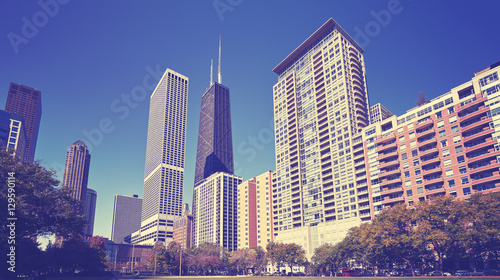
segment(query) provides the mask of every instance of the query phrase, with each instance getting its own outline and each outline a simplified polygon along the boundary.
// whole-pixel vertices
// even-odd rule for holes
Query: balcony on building
[[[390,167],[399,166],[400,162],[399,163],[398,157],[394,157],[382,162],[380,162],[379,167],[379,169],[389,168]]]
[[[434,174],[430,175],[428,175],[424,176],[424,185],[427,189],[427,187],[437,183],[441,183],[445,181],[444,180],[442,176]]]
[[[376,159],[376,160],[381,161],[383,161],[390,158],[395,157],[397,158],[398,156],[397,148],[392,148],[394,149],[386,150],[383,152],[379,153],[379,155]]]
[[[380,185],[382,189],[380,194],[384,196],[387,195],[392,194],[396,194],[403,193],[403,188],[401,183],[401,179],[400,178],[398,183],[398,181],[391,183],[392,184],[388,186],[384,188],[382,188],[386,185]]]
[[[379,152],[385,149],[394,148],[392,147],[397,147],[396,140],[396,136],[393,132],[389,132],[378,136],[375,142],[377,145],[376,151]]]
[[[464,143],[489,135],[495,132],[495,128],[489,128],[491,127],[487,124],[472,130],[470,130],[468,131],[463,133],[463,139]]]
[[[429,117],[426,117],[426,118],[419,120],[417,124],[415,126],[416,129],[419,130],[426,131],[429,127],[433,127],[434,123],[433,119]]]
[[[418,129],[416,130],[416,134],[417,138],[425,138],[427,136],[432,135],[430,134],[435,135],[436,130],[434,129],[433,125],[428,125],[430,126],[425,127],[422,129]],[[431,122],[430,124],[432,124]]]
[[[485,96],[480,96],[479,98],[475,97],[468,99],[465,101],[460,103],[458,107],[458,111],[460,112],[464,111],[468,111],[483,104],[486,99],[487,101],[487,97]]]
[[[440,165],[440,162],[438,162],[433,165],[427,165],[424,167],[422,167],[422,175],[432,175],[436,173],[441,173],[442,171],[442,169]]]
[[[405,199],[402,192],[397,194],[392,194],[384,196],[382,202],[384,206],[385,207],[389,207],[397,203],[404,202]]]
[[[420,158],[427,157],[431,156],[438,153],[439,151],[437,147],[437,145],[433,145],[433,144],[431,145],[427,145],[420,147],[419,148],[419,154]]]
[[[480,150],[481,149],[492,146],[498,143],[498,141],[490,136],[489,135],[485,137],[464,143],[465,150],[467,153]]]
[[[401,172],[398,166],[395,167],[382,169],[380,173],[379,178],[383,178],[389,176],[395,175],[400,173]]]
[[[468,131],[473,129],[482,125],[487,124],[491,121],[491,117],[488,116],[488,114],[484,115],[486,116],[480,116],[475,118],[471,118],[470,120],[460,122],[461,130],[463,133],[468,132]]]
[[[498,169],[495,169],[495,171],[488,171],[470,175],[471,181],[473,185],[481,184],[491,182],[496,182],[500,181],[500,173]]]
[[[425,145],[433,143],[437,143],[437,140],[434,134],[430,136],[417,138],[419,145]]]
[[[473,163],[468,165],[470,174],[481,173],[479,172],[487,171],[495,169],[495,170],[499,170],[500,164],[500,163],[496,158],[488,160],[489,159],[487,159],[483,161]]]
[[[500,155],[500,149],[498,149],[498,150],[493,147],[486,147],[486,148],[474,151],[466,154],[468,164],[476,163],[481,161],[495,157],[499,155]]]
[[[438,153],[435,153],[433,156],[431,153],[431,155],[423,157],[421,157],[421,163],[422,167],[426,167],[426,166],[434,164],[441,161],[441,160]]]
[[[489,109],[489,107],[479,106],[478,107],[474,109],[476,110],[467,111],[463,113],[459,112],[459,118],[460,122],[465,122],[469,121],[474,118],[479,117],[479,118],[484,116],[487,112]]]

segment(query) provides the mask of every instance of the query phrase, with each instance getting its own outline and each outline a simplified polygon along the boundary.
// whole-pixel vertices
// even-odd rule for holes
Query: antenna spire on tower
[[[221,36],[220,34],[219,43],[219,56],[218,73],[218,83],[220,84],[222,83],[221,70]]]
[[[213,59],[211,59],[211,63],[210,76],[210,87],[213,83]]]

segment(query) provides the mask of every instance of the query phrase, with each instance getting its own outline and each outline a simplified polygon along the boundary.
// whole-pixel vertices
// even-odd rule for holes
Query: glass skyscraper
[[[214,82],[202,97],[201,104],[197,152],[195,174],[195,185],[217,172],[234,173],[231,121],[230,102],[230,92],[228,88],[221,84]]]
[[[150,102],[144,184],[141,224],[140,230],[132,234],[132,243],[137,244],[153,244],[159,240],[167,243],[173,240],[173,220],[183,214],[183,187],[185,156],[187,110],[188,92],[188,78],[169,69],[168,68],[150,98]]]
[[[237,250],[237,185],[242,182],[242,178],[234,175],[234,173],[230,103],[230,90],[222,84],[221,71],[220,48],[219,44],[219,61],[218,82],[210,82],[210,87],[202,97],[201,103],[195,176],[195,184],[193,194],[193,214],[194,218],[193,231],[193,237],[194,245],[198,245],[204,242],[210,242],[218,244],[226,248],[230,251]]]

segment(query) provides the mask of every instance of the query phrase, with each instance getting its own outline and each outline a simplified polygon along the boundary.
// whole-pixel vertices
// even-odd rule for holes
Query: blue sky
[[[186,1],[78,1],[58,0],[24,1],[6,0],[2,5],[0,20],[0,104],[4,106],[10,81],[20,83],[42,90],[42,118],[35,157],[47,168],[54,168],[62,180],[66,151],[73,142],[81,138],[90,146],[92,156],[88,186],[98,192],[97,207],[94,234],[110,237],[114,196],[137,194],[142,197],[150,87],[158,73],[170,68],[189,77],[188,123],[184,201],[191,205],[195,163],[200,100],[209,83],[210,59],[214,59],[214,70],[217,66],[218,38],[222,34],[222,82],[231,89],[233,139],[236,173],[246,180],[274,168],[274,140],[272,136],[272,87],[278,80],[272,69],[329,18],[333,18],[364,46],[369,98],[372,105],[379,102],[398,115],[413,107],[421,90],[429,100],[470,79],[474,73],[500,60],[497,17],[500,6],[499,1],[412,1],[408,0],[358,1],[275,1],[235,0]]]

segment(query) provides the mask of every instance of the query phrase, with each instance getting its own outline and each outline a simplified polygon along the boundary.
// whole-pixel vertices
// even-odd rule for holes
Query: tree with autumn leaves
[[[312,261],[315,268],[319,270],[336,272],[352,266],[376,269],[390,269],[394,267],[411,269],[412,273],[417,269],[424,271],[428,270],[453,271],[460,269],[480,270],[489,268],[494,269],[499,268],[500,244],[500,193],[483,194],[479,193],[472,196],[466,201],[447,196],[436,197],[431,200],[421,202],[412,207],[407,207],[402,203],[385,210],[370,224],[366,224],[350,229],[345,239],[336,245],[324,244],[316,249]]]

